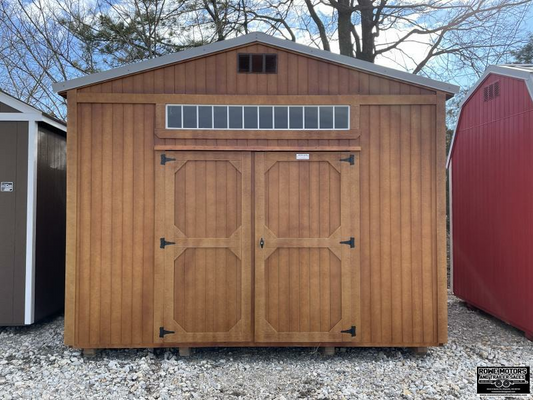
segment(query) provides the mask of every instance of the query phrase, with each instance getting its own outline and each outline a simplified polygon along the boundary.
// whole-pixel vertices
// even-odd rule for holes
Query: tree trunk
[[[373,34],[374,20],[373,22],[374,16],[373,11],[374,11],[371,0],[359,0],[359,4],[361,7],[360,16],[361,14],[361,51],[357,52],[356,58],[373,63],[375,59],[375,38]]]
[[[348,0],[340,0],[337,10],[338,14],[338,26],[339,48],[341,54],[352,57],[354,56],[352,38],[351,32],[352,26],[351,18],[353,11],[349,7]]]

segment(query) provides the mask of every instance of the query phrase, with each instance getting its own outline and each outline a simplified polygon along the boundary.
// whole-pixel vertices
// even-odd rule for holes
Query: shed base
[[[427,354],[428,350],[428,348],[426,347],[413,347],[412,350],[413,354],[417,356],[423,356]]]
[[[334,356],[336,351],[335,347],[321,347],[321,351],[323,356]]]
[[[192,353],[192,349],[189,347],[179,347],[179,353],[180,357],[190,357]]]
[[[82,349],[82,351],[83,356],[86,357],[91,358],[96,356],[99,351],[99,349],[91,348],[86,348]]]

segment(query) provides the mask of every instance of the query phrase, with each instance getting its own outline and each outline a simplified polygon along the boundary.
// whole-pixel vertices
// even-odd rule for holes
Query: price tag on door
[[[299,160],[309,160],[309,154],[302,154],[298,153],[297,155],[296,153],[296,159]]]

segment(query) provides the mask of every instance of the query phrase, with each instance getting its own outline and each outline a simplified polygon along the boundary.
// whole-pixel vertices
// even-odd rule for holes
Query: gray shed
[[[66,170],[66,125],[35,108],[0,91],[0,278],[0,326],[27,325],[61,310],[64,305]]]

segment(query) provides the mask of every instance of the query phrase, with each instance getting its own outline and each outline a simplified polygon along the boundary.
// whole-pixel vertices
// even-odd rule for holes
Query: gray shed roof
[[[31,114],[35,116],[31,120],[45,123],[58,129],[66,133],[66,123],[63,121],[21,100],[0,89],[0,102],[7,105],[23,114]],[[13,115],[10,113],[2,113],[3,120],[5,120],[12,115],[13,120],[17,120],[23,116],[19,115]]]
[[[254,43],[261,43],[311,56],[372,73],[442,91],[453,95],[459,91],[459,87],[454,85],[442,82],[394,69],[381,66],[375,64],[311,47],[257,32],[222,41],[217,42],[129,65],[63,82],[55,83],[52,88],[57,92],[64,92],[71,89],[94,84],[141,72],[158,68],[175,63],[203,56],[241,46]]]

